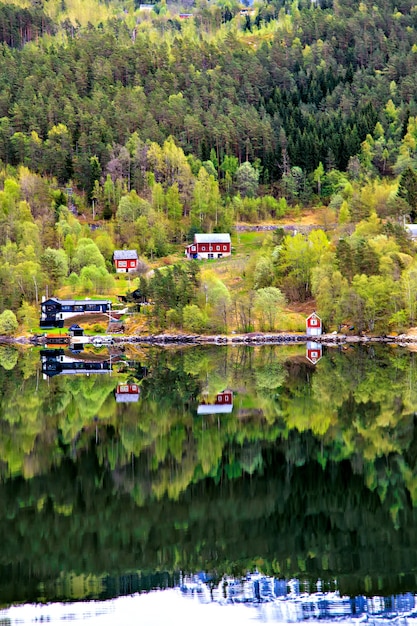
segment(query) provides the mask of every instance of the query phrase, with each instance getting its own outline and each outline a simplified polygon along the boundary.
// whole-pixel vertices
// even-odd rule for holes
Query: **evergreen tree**
[[[398,197],[403,198],[408,204],[410,208],[410,219],[413,224],[415,222],[417,215],[417,174],[411,167],[407,167],[402,174],[401,174],[397,193]]]

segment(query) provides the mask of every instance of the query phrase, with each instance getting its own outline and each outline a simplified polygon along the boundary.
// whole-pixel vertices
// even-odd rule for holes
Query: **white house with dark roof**
[[[115,250],[113,254],[113,259],[115,267],[117,273],[124,273],[136,271],[138,266],[138,255],[136,250]]]
[[[214,233],[210,234],[195,234],[193,243],[186,246],[185,254],[188,259],[216,259],[232,255],[231,254],[231,239],[229,233]]]
[[[89,314],[105,314],[110,317],[111,311],[111,300],[95,300],[91,299],[79,300],[63,300],[53,297],[47,299],[43,299],[41,305],[40,327],[46,328],[51,327],[63,327],[65,320],[72,317]]]

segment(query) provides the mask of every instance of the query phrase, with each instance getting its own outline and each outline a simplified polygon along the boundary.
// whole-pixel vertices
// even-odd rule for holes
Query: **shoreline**
[[[199,345],[272,345],[295,344],[312,342],[327,345],[364,344],[371,343],[381,343],[393,345],[404,345],[417,344],[417,335],[409,335],[405,334],[380,336],[358,335],[348,335],[336,333],[324,334],[317,336],[295,333],[260,333],[252,332],[227,335],[221,335],[168,334],[164,333],[145,335],[113,336],[113,345],[136,344],[157,345],[161,346],[168,345],[182,345],[186,344]],[[21,345],[43,346],[45,342],[43,336],[33,335],[16,337],[0,336],[0,345]]]

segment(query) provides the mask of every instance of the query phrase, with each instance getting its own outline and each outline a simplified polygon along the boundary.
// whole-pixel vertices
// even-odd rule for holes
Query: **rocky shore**
[[[273,344],[288,344],[314,342],[325,344],[385,343],[390,344],[417,344],[417,335],[410,336],[406,335],[367,336],[365,335],[325,334],[316,337],[295,333],[246,333],[248,334],[216,335],[168,334],[160,334],[140,336],[118,337],[114,338],[115,343],[140,343],[158,345],[181,344],[194,344],[236,345],[243,344],[250,345]]]
[[[340,333],[323,334],[319,336],[311,336],[295,333],[257,333],[253,332],[244,334],[220,335],[168,334],[133,335],[127,336],[113,336],[113,344],[133,344],[166,345],[185,344],[202,345],[206,344],[227,345],[295,344],[311,342],[316,342],[325,345],[380,343],[400,345],[417,344],[417,334],[386,335],[382,336],[354,335],[348,335]],[[22,336],[18,337],[0,336],[0,344],[37,345],[44,345],[44,338],[42,334],[33,336]]]

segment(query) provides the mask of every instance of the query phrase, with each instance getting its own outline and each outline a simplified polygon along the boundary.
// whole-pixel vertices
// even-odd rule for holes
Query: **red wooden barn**
[[[211,234],[194,234],[194,242],[186,247],[185,254],[188,259],[215,259],[225,257],[231,255],[231,241],[230,234],[226,233],[215,233]]]
[[[138,255],[136,250],[115,250],[113,254],[113,258],[117,274],[118,273],[124,273],[136,271],[138,266]]]

